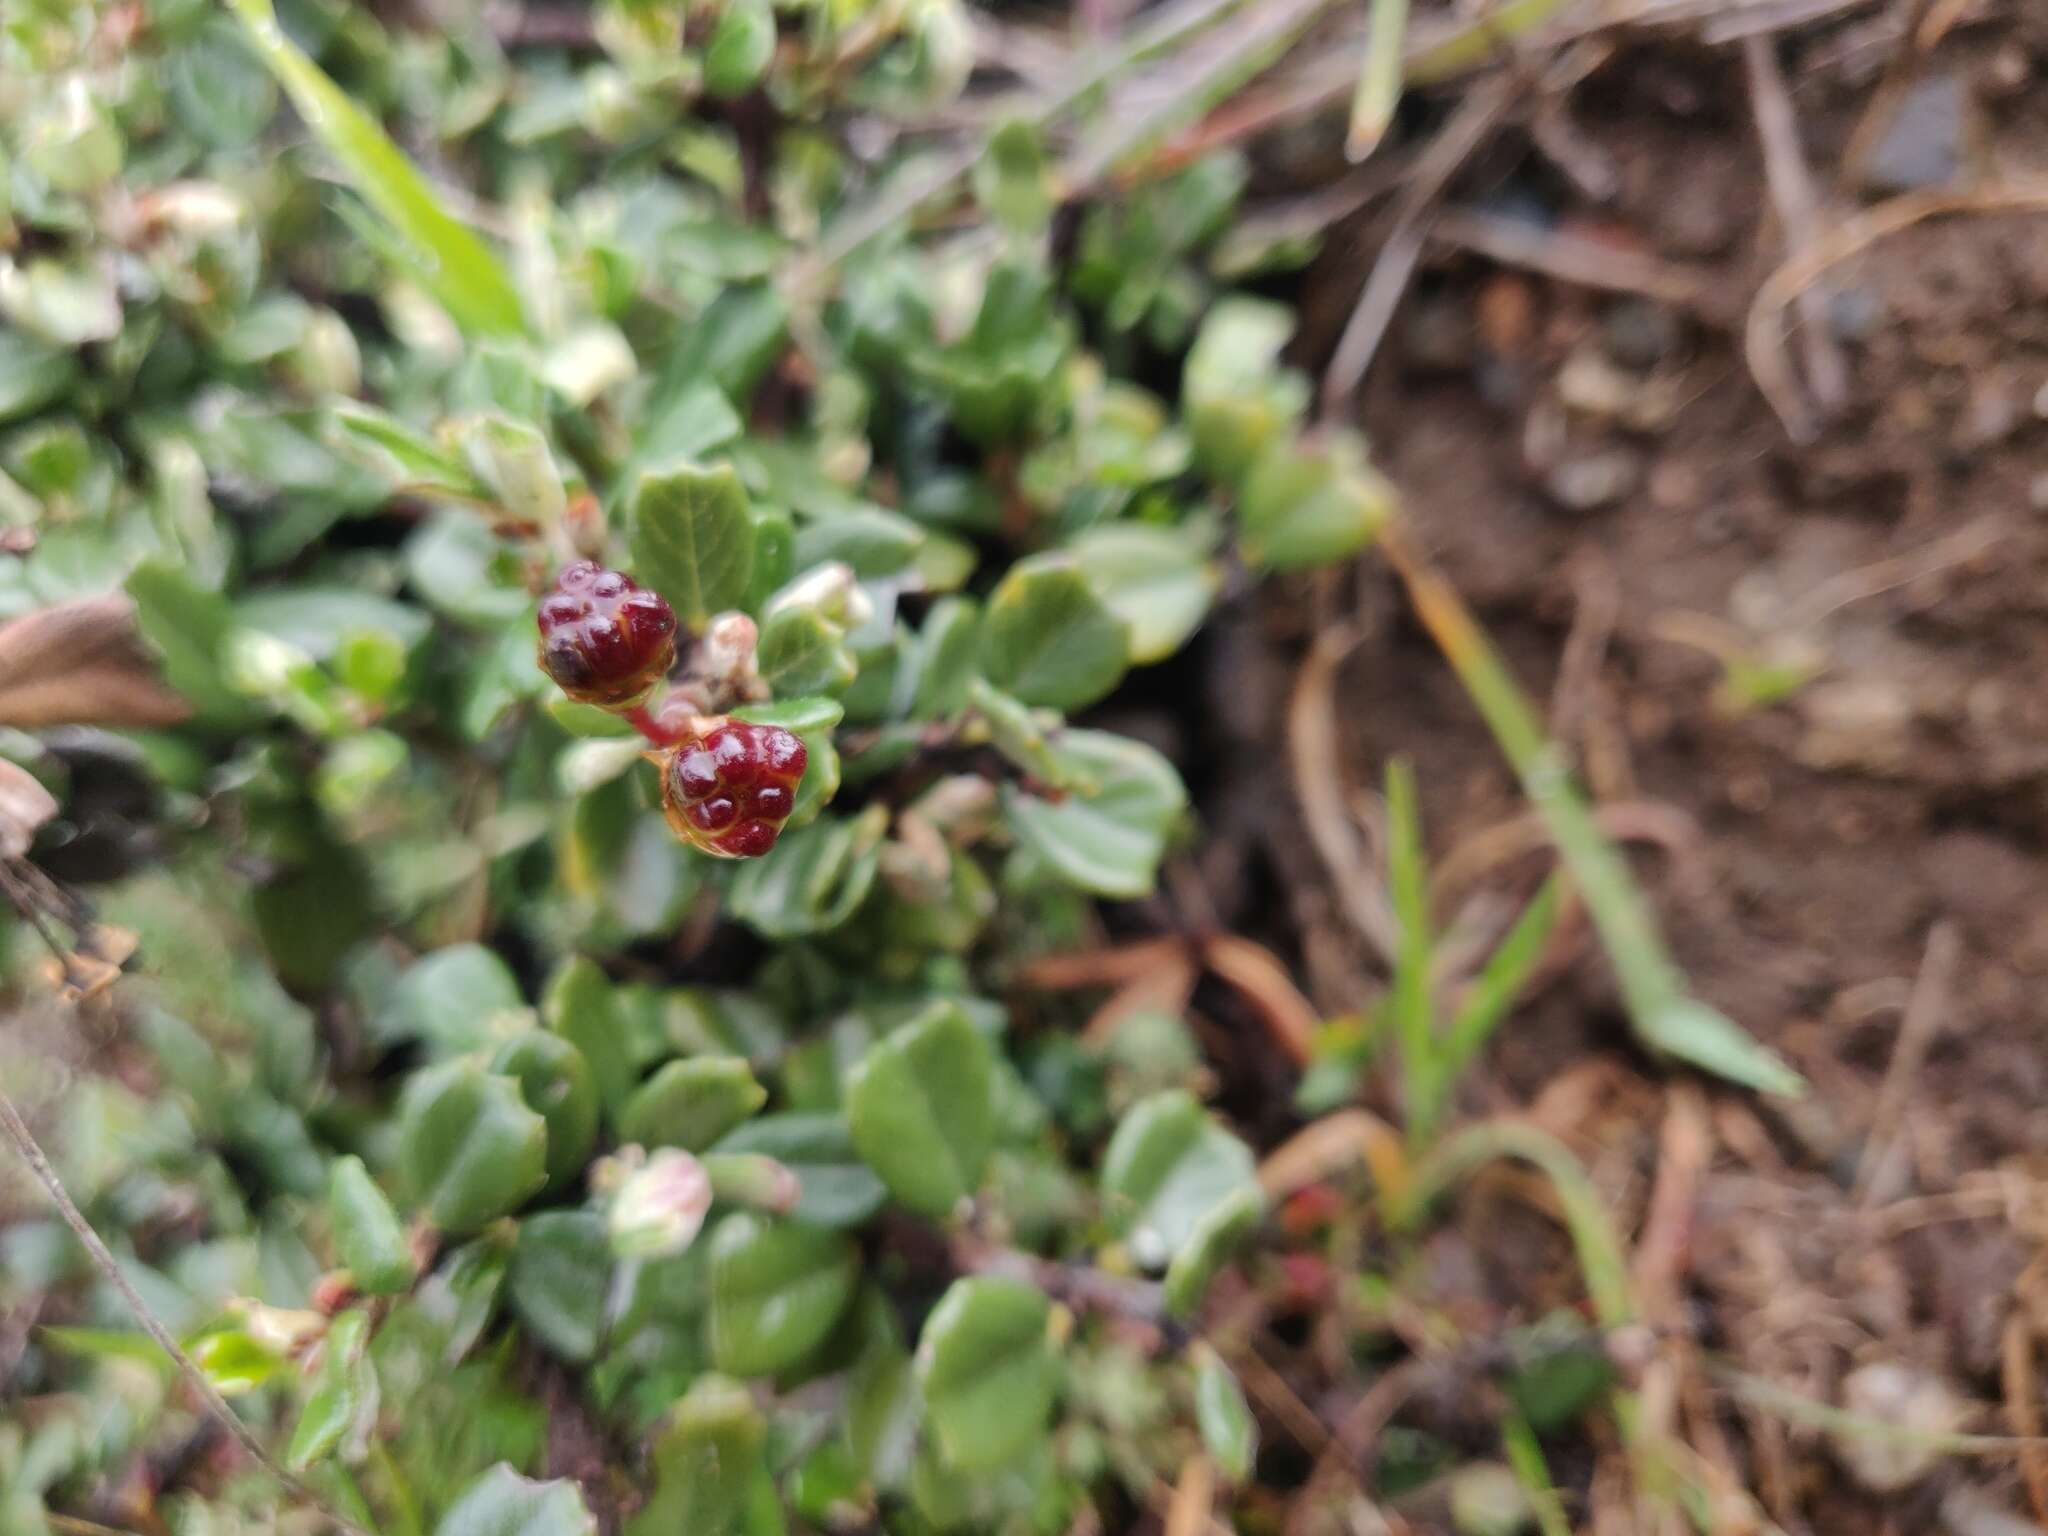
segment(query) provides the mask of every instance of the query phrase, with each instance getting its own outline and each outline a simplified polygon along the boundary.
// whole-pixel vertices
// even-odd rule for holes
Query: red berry
[[[799,737],[782,727],[729,720],[702,735],[685,738],[668,757],[663,776],[663,802],[669,822],[678,835],[702,851],[721,857],[757,857],[769,851],[793,808],[796,789],[807,767],[807,750]]]
[[[659,594],[642,588],[625,574],[607,570],[590,561],[578,561],[561,570],[554,591],[539,604],[540,666],[573,700],[609,708],[628,708],[642,702],[674,662],[676,621],[671,607]]]

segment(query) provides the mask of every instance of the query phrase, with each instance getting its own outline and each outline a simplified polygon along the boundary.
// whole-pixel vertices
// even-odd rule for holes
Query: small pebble
[[[1970,397],[1957,422],[1953,438],[1954,447],[1964,452],[1974,452],[2003,441],[2018,428],[2022,415],[2018,401],[2001,379],[1980,380],[1972,389]]]
[[[1877,330],[1883,316],[1883,306],[1877,295],[1867,288],[1849,287],[1835,290],[1829,297],[1827,308],[1828,324],[1838,340],[1854,343],[1867,341]]]
[[[1470,312],[1459,299],[1434,295],[1410,306],[1402,327],[1402,358],[1409,368],[1424,373],[1457,373],[1470,367],[1475,354],[1475,326]]]
[[[2014,42],[2006,42],[1993,54],[1985,70],[1986,85],[1991,94],[1998,97],[2017,97],[2028,88],[2033,74],[2032,62],[2026,50]]]
[[[1626,499],[1640,484],[1643,474],[1642,457],[1632,450],[1618,447],[1563,461],[1544,478],[1544,489],[1551,499],[1568,510],[1586,512],[1616,505]]]
[[[1847,1411],[1893,1428],[1917,1431],[1928,1439],[1956,1431],[1964,1418],[1962,1407],[1945,1382],[1927,1372],[1896,1362],[1874,1362],[1854,1370],[1842,1383],[1842,1402]],[[1914,1484],[1949,1457],[1941,1448],[1841,1430],[1831,1437],[1837,1459],[1867,1490],[1893,1494]]]
[[[1641,298],[1626,298],[1609,307],[1601,320],[1602,338],[1608,354],[1624,366],[1644,371],[1652,370],[1676,350],[1682,337],[1679,319],[1669,308]]]
[[[1905,97],[1863,163],[1860,182],[1867,193],[1883,196],[1943,185],[1955,180],[1965,152],[1968,95],[1964,81],[1956,75],[1938,75],[1919,82]]]

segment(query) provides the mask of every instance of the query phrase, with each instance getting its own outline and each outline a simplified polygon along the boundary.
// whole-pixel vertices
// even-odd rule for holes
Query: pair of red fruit
[[[618,712],[637,711],[675,660],[677,621],[668,601],[622,573],[581,560],[564,568],[538,610],[540,666],[571,699]],[[794,805],[795,792],[808,764],[802,739],[782,727],[721,719],[667,747],[661,760],[663,809],[676,833],[697,848],[719,857],[759,857],[772,848]]]

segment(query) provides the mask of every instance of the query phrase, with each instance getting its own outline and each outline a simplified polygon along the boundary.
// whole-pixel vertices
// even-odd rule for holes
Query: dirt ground
[[[2048,1152],[2048,525],[2048,217],[1970,210],[1913,223],[1828,268],[1776,328],[1811,400],[1800,314],[1821,316],[1844,374],[1845,398],[1811,443],[1796,443],[1757,387],[1742,343],[1749,298],[1788,254],[1738,48],[1652,43],[1607,58],[1539,135],[1512,125],[1447,189],[1444,202],[1660,263],[1700,282],[1693,306],[1572,286],[1535,271],[1433,244],[1372,366],[1359,417],[1418,530],[1571,747],[1611,829],[1630,843],[1696,990],[1792,1059],[1814,1087],[1801,1103],[1766,1102],[1661,1071],[1634,1048],[1591,944],[1510,1024],[1465,1092],[1468,1113],[1529,1108],[1584,1156],[1625,1221],[1646,1306],[1668,1339],[1665,1425],[1787,1532],[1994,1532],[2030,1504],[2012,1452],[1954,1461],[1907,1492],[1724,1383],[1735,1370],[1838,1404],[1856,1367],[1893,1362],[1926,1377],[1867,1375],[1846,1396],[1879,1418],[2000,1433],[2036,1433]],[[1544,871],[1511,776],[1382,565],[1347,582],[1278,593],[1209,641],[1215,779],[1197,789],[1220,836],[1205,883],[1224,921],[1288,932],[1319,1007],[1356,1008],[1379,973],[1272,776],[1292,674],[1316,625],[1347,617],[1363,630],[1335,691],[1353,788],[1371,789],[1389,753],[1416,762],[1444,917],[1531,892]],[[1897,43],[1903,6],[1780,39],[1778,55],[1826,230],[1888,198],[1942,188],[2017,187],[2048,170],[2048,11],[1968,7],[1924,55]],[[1443,1241],[1447,1295],[1525,1322],[1568,1289],[1555,1239],[1479,1194],[1465,1212],[1485,1242]],[[1304,284],[1305,362],[1319,366],[1378,252],[1385,216],[1369,212],[1336,233]],[[1601,1531],[1630,1529],[1587,1467],[1558,1466]],[[1743,708],[1722,687],[1780,663],[1808,680]],[[1306,1344],[1287,1367],[1305,1396],[1329,1380]],[[1410,104],[1423,135],[1457,104],[1450,92]],[[1727,1530],[1760,1528],[1731,1505]],[[1271,929],[1276,895],[1296,922]]]

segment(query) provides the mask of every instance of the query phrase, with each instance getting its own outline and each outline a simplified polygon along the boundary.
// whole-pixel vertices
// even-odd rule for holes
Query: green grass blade
[[[1404,75],[1404,57],[1410,5],[1408,0],[1372,0],[1366,56],[1352,105],[1346,152],[1352,163],[1362,162],[1372,154],[1390,125],[1402,91]]]
[[[1450,1136],[1416,1166],[1401,1211],[1402,1225],[1411,1225],[1436,1198],[1465,1176],[1489,1162],[1509,1157],[1530,1164],[1548,1179],[1554,1190],[1593,1304],[1596,1320],[1605,1328],[1620,1327],[1634,1320],[1635,1310],[1623,1249],[1599,1194],[1571,1152],[1555,1138],[1524,1122],[1497,1120],[1474,1126]]]
[[[1403,759],[1390,760],[1386,768],[1387,859],[1390,902],[1400,929],[1390,992],[1386,1003],[1400,1046],[1409,1117],[1408,1129],[1411,1146],[1421,1143],[1431,1128],[1431,1107],[1439,1100],[1441,1076],[1434,1039],[1430,977],[1432,949],[1427,896],[1427,875],[1412,767]]]
[[[414,264],[434,295],[465,331],[478,336],[512,337],[525,333],[525,321],[519,296],[507,272],[481,238],[444,208],[431,187],[379,125],[282,32],[270,0],[229,0],[261,57],[285,90],[307,126],[343,166],[360,194],[410,247]]]
[[[1563,881],[1554,874],[1533,898],[1477,976],[1438,1054],[1446,1085],[1460,1073],[1508,1014],[1544,949],[1559,915]]]
[[[1409,546],[1397,522],[1383,533],[1380,546],[1403,578],[1417,613],[1471,697],[1553,841],[1592,918],[1613,965],[1634,1032],[1651,1050],[1683,1060],[1734,1082],[1779,1095],[1798,1096],[1806,1083],[1789,1065],[1716,1010],[1687,995],[1683,977],[1669,956],[1652,910],[1617,847],[1604,835],[1575,786],[1561,753],[1546,738],[1530,704],[1453,588]]]
[[[1503,1415],[1501,1425],[1503,1447],[1509,1465],[1529,1497],[1541,1536],[1571,1536],[1571,1530],[1536,1433],[1520,1410],[1510,1404]]]

